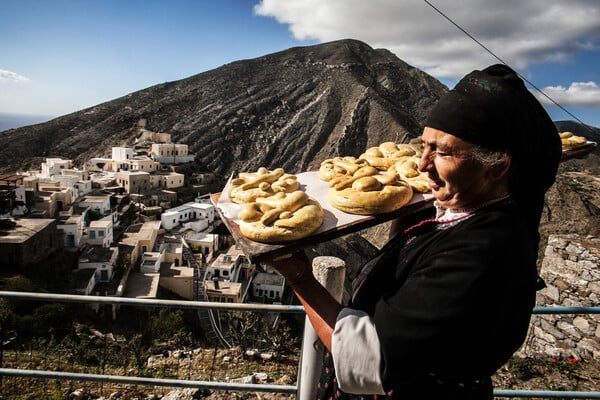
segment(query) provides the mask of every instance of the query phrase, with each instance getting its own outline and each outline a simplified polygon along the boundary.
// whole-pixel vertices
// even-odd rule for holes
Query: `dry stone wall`
[[[591,307],[600,306],[600,238],[584,237],[573,235],[550,235],[541,268],[540,274],[546,283],[547,287],[539,291],[537,297],[537,306]],[[538,314],[533,315],[530,334],[522,351],[526,353],[540,353],[559,358],[574,358],[579,360],[600,359],[600,314]]]

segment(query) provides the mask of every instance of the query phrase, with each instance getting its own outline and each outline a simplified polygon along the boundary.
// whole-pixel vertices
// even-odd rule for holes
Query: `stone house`
[[[242,302],[242,283],[237,282],[225,281],[220,280],[215,277],[213,280],[204,280],[204,286],[206,295],[208,301],[227,303],[238,303]]]
[[[150,155],[154,160],[163,164],[180,164],[194,161],[195,156],[188,153],[188,144],[168,143],[153,143],[150,151]]]
[[[183,252],[183,243],[180,241],[168,241],[161,244],[160,249],[162,256],[162,262],[160,268],[160,277],[159,286],[168,290],[183,298],[190,300],[195,300],[194,295],[194,268],[184,265]]]
[[[135,171],[136,172],[128,171],[120,171],[115,174],[115,180],[118,185],[123,187],[126,193],[144,193],[151,189],[150,176],[149,172]]]
[[[54,219],[30,218],[20,218],[18,219],[4,219],[0,220],[0,255],[0,265],[5,267],[14,268],[18,268],[23,266],[36,264],[44,260],[51,254],[63,247],[63,241],[62,232],[58,230],[58,222]]]
[[[142,255],[148,251],[153,251],[160,226],[160,221],[149,221],[142,224],[137,224],[129,226],[125,231],[119,243],[119,253],[123,256],[124,260],[123,261],[128,263],[135,270],[138,268]]]
[[[123,171],[128,171],[135,172],[137,171],[153,173],[160,170],[160,163],[157,162],[148,157],[144,156],[137,156],[137,157],[130,159],[122,161],[114,162],[113,168],[115,168],[114,172]]]
[[[171,143],[171,135],[167,133],[163,133],[155,132],[145,129],[141,129],[141,134],[137,139],[136,137],[136,142],[164,143]]]
[[[185,182],[185,177],[183,174],[176,172],[157,172],[150,175],[149,179],[150,181],[150,185],[152,189],[169,189],[180,188],[184,186]]]
[[[40,180],[39,185],[39,192],[36,194],[41,198],[54,203],[49,208],[45,207],[42,209],[53,209],[55,213],[49,216],[54,217],[57,212],[68,210],[76,199],[76,194],[72,187],[65,187],[58,181],[54,181]],[[48,193],[53,193],[49,197]]]

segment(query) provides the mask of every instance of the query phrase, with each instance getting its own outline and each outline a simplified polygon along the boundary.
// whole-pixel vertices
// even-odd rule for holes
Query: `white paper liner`
[[[324,211],[324,220],[322,225],[315,233],[324,232],[342,226],[359,222],[372,216],[350,214],[339,210],[330,205],[328,199],[328,193],[329,187],[327,182],[320,179],[317,171],[313,171],[296,174],[301,190],[305,191],[308,195],[319,202]],[[231,176],[220,196],[216,206],[220,208],[223,215],[224,216],[239,225],[245,223],[237,217],[243,206],[232,202],[228,195]],[[432,198],[432,194],[423,194],[415,192],[409,204],[420,202]]]

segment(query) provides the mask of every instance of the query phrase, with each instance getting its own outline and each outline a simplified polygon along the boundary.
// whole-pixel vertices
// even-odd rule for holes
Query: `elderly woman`
[[[320,399],[381,398],[412,399],[492,399],[491,377],[523,343],[534,304],[537,278],[536,262],[539,243],[538,229],[545,192],[554,182],[561,151],[560,138],[551,120],[514,71],[503,65],[495,65],[467,75],[437,103],[426,122],[422,135],[424,151],[418,167],[428,175],[435,203],[432,214],[412,225],[399,230],[354,280],[352,302],[345,307],[333,299],[313,277],[309,261],[303,253],[271,264],[284,275],[304,306],[310,321],[327,349],[324,371],[318,390]]]

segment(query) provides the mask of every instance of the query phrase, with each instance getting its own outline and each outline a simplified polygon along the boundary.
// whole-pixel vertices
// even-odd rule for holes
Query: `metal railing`
[[[298,370],[297,385],[256,384],[229,382],[154,378],[64,372],[7,368],[0,368],[0,377],[4,376],[32,378],[102,382],[130,385],[144,385],[160,387],[187,388],[198,388],[231,391],[246,391],[297,394],[297,398],[306,397],[301,395],[302,377],[301,369]],[[0,291],[0,298],[4,298],[35,301],[49,301],[88,304],[92,303],[130,306],[193,309],[211,309],[304,314],[304,307],[297,305],[280,305],[207,302],[201,301],[145,299],[44,293]],[[494,396],[502,398],[577,398],[600,399],[600,392],[565,391],[526,390],[494,389]],[[567,307],[554,306],[550,307],[535,307],[532,314],[600,314],[600,307]],[[303,358],[307,346],[305,341],[303,345]]]

